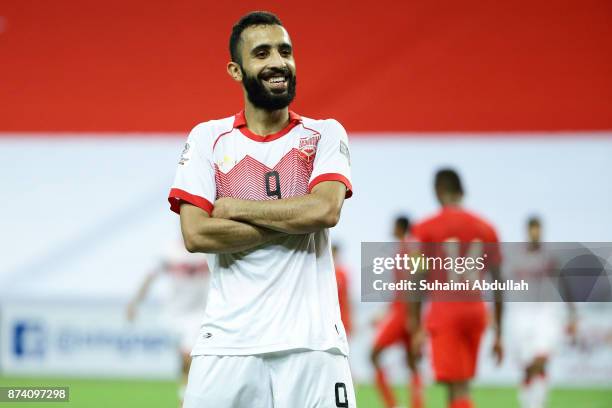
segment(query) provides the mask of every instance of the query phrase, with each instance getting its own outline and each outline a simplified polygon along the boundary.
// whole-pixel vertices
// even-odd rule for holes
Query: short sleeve
[[[198,124],[190,133],[179,160],[175,178],[169,194],[168,200],[172,211],[179,213],[181,202],[186,202],[196,206],[211,214],[216,196],[215,174],[212,157],[212,146],[208,146],[206,142],[206,130],[204,126]]]
[[[346,187],[346,198],[352,197],[352,188],[350,172],[350,155],[348,143],[348,138],[345,130],[341,124],[335,120],[330,119],[322,131],[321,137],[318,144],[312,172],[309,182],[308,190],[311,191],[318,183],[326,181],[338,181],[343,183]]]

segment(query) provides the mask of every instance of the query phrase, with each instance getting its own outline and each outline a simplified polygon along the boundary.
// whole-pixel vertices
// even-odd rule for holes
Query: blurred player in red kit
[[[342,322],[343,322],[347,336],[350,336],[352,327],[349,284],[348,272],[345,266],[340,262],[339,249],[338,244],[332,244],[332,254],[335,270],[338,289],[338,297]]]
[[[392,390],[388,383],[384,370],[380,363],[380,356],[383,351],[394,344],[401,343],[405,350],[407,364],[411,373],[411,383],[409,387],[412,408],[423,408],[422,382],[418,369],[418,358],[411,345],[412,340],[407,324],[407,303],[401,299],[396,299],[391,304],[384,318],[379,321],[371,354],[371,360],[375,370],[376,385],[387,408],[396,407],[396,399]],[[394,221],[393,236],[400,243],[399,251],[405,251],[411,240],[410,233],[410,222],[407,217],[401,216]],[[396,270],[396,281],[401,279]]]
[[[512,332],[515,339],[514,346],[517,357],[524,371],[523,382],[519,391],[519,400],[522,408],[545,408],[549,387],[546,373],[549,360],[561,342],[564,330],[564,317],[563,304],[559,302],[512,302],[509,312]],[[542,227],[540,219],[536,217],[530,217],[527,222],[528,241],[519,255],[514,257],[507,267],[513,278],[524,279],[532,282],[548,280],[558,267],[558,261],[553,254],[541,241]],[[568,317],[565,329],[570,336],[574,337],[576,333],[576,318],[575,307],[573,303],[567,302]]]
[[[411,305],[409,322],[413,335],[413,348],[418,352],[424,343],[426,330],[431,341],[432,361],[436,380],[446,385],[448,392],[448,407],[453,408],[470,408],[474,406],[470,396],[469,385],[475,375],[480,342],[487,323],[487,313],[485,304],[478,295],[471,299],[466,298],[459,301],[448,301],[431,299],[424,329],[420,322],[421,304],[418,300]],[[464,192],[459,175],[452,169],[442,169],[436,173],[434,185],[436,196],[442,208],[438,213],[414,226],[412,232],[415,239],[425,248],[437,248],[437,251],[450,252],[450,245],[426,245],[436,243],[451,243],[461,251],[455,256],[475,255],[479,247],[482,256],[482,248],[486,246],[487,261],[486,268],[495,280],[499,280],[499,266],[501,259],[499,252],[497,234],[491,225],[478,216],[462,208],[461,204]],[[501,340],[501,321],[502,313],[501,294],[497,291],[495,302],[495,337],[493,351],[498,364],[502,362],[503,352]],[[436,276],[439,281],[449,281],[460,276],[455,270],[428,270],[428,277]]]

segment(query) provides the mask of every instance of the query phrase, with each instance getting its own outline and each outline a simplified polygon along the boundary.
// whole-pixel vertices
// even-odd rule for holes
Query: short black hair
[[[265,11],[254,11],[245,15],[233,26],[229,42],[229,48],[231,60],[238,63],[241,63],[238,47],[241,37],[242,32],[249,27],[259,25],[276,25],[283,26],[281,20],[273,13]]]
[[[411,228],[411,224],[409,218],[405,216],[397,216],[395,220],[395,226],[401,227],[400,228],[404,231],[408,232]]]
[[[448,168],[444,168],[437,171],[434,184],[436,189],[446,193],[457,194],[463,194],[464,192],[460,177],[456,171],[452,169]]]
[[[527,223],[529,228],[536,226],[541,226],[541,221],[539,217],[534,215],[533,215],[528,218]]]

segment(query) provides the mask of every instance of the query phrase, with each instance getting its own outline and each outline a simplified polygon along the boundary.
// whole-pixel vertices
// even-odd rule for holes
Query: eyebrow
[[[258,52],[262,50],[268,50],[272,48],[272,45],[268,44],[260,44],[252,49],[250,53],[252,54],[256,54]],[[279,44],[278,43],[278,48],[284,49],[288,49],[292,51],[292,45],[288,43],[284,42]]]

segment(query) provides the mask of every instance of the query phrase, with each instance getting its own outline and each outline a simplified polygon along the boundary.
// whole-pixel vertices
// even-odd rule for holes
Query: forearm
[[[132,304],[136,305],[142,302],[147,295],[151,285],[157,276],[158,276],[159,270],[157,269],[151,273],[146,277],[138,291],[134,297],[131,302]]]
[[[494,306],[494,322],[495,326],[494,328],[496,336],[501,337],[502,333],[502,326],[503,306],[503,302],[501,301],[495,301]]]
[[[304,234],[335,226],[338,220],[337,214],[333,214],[325,200],[313,194],[280,200],[262,201],[235,200],[235,208],[231,219],[245,222],[256,225],[291,234]]]
[[[310,194],[277,200],[256,201],[225,198],[216,201],[213,217],[236,220],[290,234],[304,234],[335,226],[339,220],[341,210],[346,192],[345,184],[335,181],[326,181],[315,186]]]
[[[217,253],[232,253],[250,249],[261,245],[277,237],[282,235],[282,233],[237,221],[217,218],[211,218],[189,219],[181,217],[181,226],[186,249],[190,252]]]
[[[503,292],[499,290],[494,292],[494,314],[495,334],[499,337],[501,337],[502,331],[503,307]],[[501,270],[499,266],[495,266],[491,268],[491,273],[494,281],[501,281]]]
[[[422,303],[419,301],[411,303],[407,304],[409,309],[407,327],[411,333],[415,332],[420,328],[421,322],[421,307]]]

